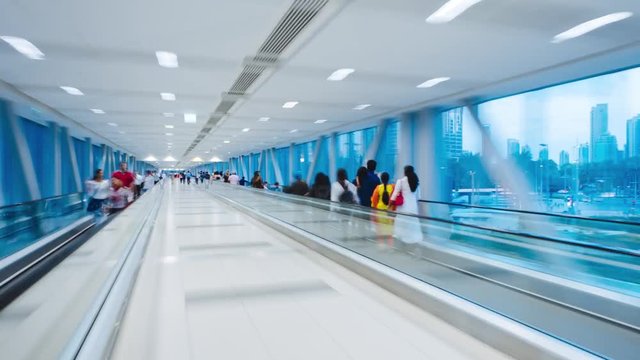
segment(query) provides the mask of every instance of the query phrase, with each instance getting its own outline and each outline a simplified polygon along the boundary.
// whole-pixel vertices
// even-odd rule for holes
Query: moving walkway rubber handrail
[[[551,217],[566,218],[576,220],[582,220],[587,222],[591,221],[595,222],[610,223],[618,225],[627,225],[640,227],[640,222],[633,222],[618,220],[599,218],[584,217],[580,216],[566,214],[550,213],[536,211],[516,209],[512,209],[492,207],[454,203],[448,202],[429,200],[417,200],[420,202],[433,204],[446,205],[456,207],[482,209],[510,213],[518,213],[542,216]]]
[[[34,200],[27,201],[8,205],[0,206],[0,211],[13,207],[16,207],[28,205],[39,202],[47,201],[56,199],[61,198],[69,197],[73,195],[77,195],[79,194],[83,196],[84,192],[73,192],[75,193],[71,193],[60,195],[52,196]]]
[[[425,215],[400,213],[388,210],[383,210],[342,203],[339,203],[340,207],[358,211],[366,213],[366,210],[374,212],[382,212],[391,215],[398,215],[416,218],[431,221],[441,222],[464,227],[487,231],[508,235],[516,236],[568,245],[581,247],[624,255],[640,257],[640,252],[622,248],[616,248],[590,243],[560,239],[545,236],[494,228],[471,224],[464,223],[453,220],[426,216]],[[336,203],[328,200],[296,195],[277,192],[273,191],[256,189],[245,187],[240,187],[242,189],[266,194],[269,196],[275,196],[300,201],[311,204],[327,206],[327,204]],[[585,218],[580,218],[590,222],[593,219]],[[227,185],[231,187],[236,185]],[[639,225],[633,223],[631,225]]]

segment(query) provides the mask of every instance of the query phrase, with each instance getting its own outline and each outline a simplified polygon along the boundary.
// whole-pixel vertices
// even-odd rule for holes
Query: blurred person
[[[377,163],[375,160],[368,160],[366,170],[362,176],[359,176],[359,182],[360,182],[358,190],[359,190],[360,203],[362,206],[371,207],[371,198],[375,190],[381,182],[379,177],[375,174]]]
[[[400,241],[399,245],[404,248],[408,252],[420,257],[420,250],[419,244],[423,238],[420,220],[417,216],[405,216],[401,214],[418,215],[419,180],[414,170],[413,166],[407,165],[404,169],[404,176],[397,181],[390,200],[390,207],[398,212],[395,219],[394,230],[394,237]]]
[[[127,170],[128,166],[127,162],[122,161],[120,165],[120,169],[112,174],[112,184],[114,179],[118,180],[123,193],[127,194],[126,195],[126,199],[128,202],[133,201],[135,181],[136,180],[133,174]]]
[[[341,168],[337,172],[337,181],[332,184],[331,189],[331,201],[344,203],[351,204],[357,204],[359,201],[357,195],[357,190],[356,186],[352,183],[348,181],[348,176],[346,170]]]
[[[283,192],[283,188],[280,186],[279,182],[275,182],[271,190],[278,192]]]
[[[264,185],[259,171],[255,171],[254,174],[254,175],[251,181],[251,185],[253,188],[260,189],[264,189]]]
[[[247,182],[247,181],[243,175],[242,177],[239,181],[239,185],[242,186],[246,186]]]
[[[418,214],[418,189],[419,181],[418,177],[415,173],[413,166],[408,165],[404,167],[404,175],[401,179],[397,180],[394,190],[391,197],[391,204],[395,209],[395,211],[408,214]]]
[[[86,181],[86,193],[88,196],[88,201],[87,210],[89,213],[93,213],[97,223],[100,223],[104,217],[104,209],[105,201],[109,198],[110,190],[110,184],[108,180],[104,179],[103,169],[97,169],[92,179]]]
[[[230,174],[228,170],[224,173],[223,180],[225,183],[229,183],[229,178]]]
[[[132,173],[127,170],[128,166],[127,162],[121,162],[120,169],[114,172],[111,177],[113,179],[118,179],[120,182],[122,187],[130,189],[135,182],[135,177]]]
[[[300,175],[296,174],[294,178],[295,180],[291,185],[284,189],[284,192],[287,193],[303,196],[309,192],[309,187],[306,182],[302,180]]]
[[[229,183],[232,185],[238,185],[240,180],[239,176],[234,172],[229,176]]]
[[[356,176],[352,183],[356,186],[357,190],[357,194],[360,200],[360,205],[364,200],[362,199],[362,195],[361,186],[364,182],[367,174],[367,168],[363,166],[359,167],[356,173]]]
[[[394,190],[394,185],[389,184],[389,175],[387,172],[383,172],[380,177],[383,184],[378,185],[374,190],[370,200],[371,204],[371,207],[382,210],[386,210],[389,208],[391,196]]]
[[[113,214],[122,210],[127,207],[128,203],[128,196],[130,191],[124,187],[122,182],[116,178],[111,179],[111,189],[109,197],[110,207],[109,213]]]
[[[134,173],[135,178],[133,190],[134,190],[134,198],[136,198],[140,196],[141,195],[142,185],[144,181],[144,176],[141,174],[137,172]]]
[[[331,185],[329,177],[325,174],[321,172],[316,174],[314,183],[311,187],[307,195],[308,196],[319,199],[330,200],[331,192]]]
[[[155,184],[155,178],[150,170],[148,170],[143,182],[142,193],[144,193],[150,190]]]

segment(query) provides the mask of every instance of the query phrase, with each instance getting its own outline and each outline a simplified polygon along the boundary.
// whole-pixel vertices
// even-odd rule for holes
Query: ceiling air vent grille
[[[214,113],[217,114],[223,115],[228,113],[228,112],[233,106],[236,102],[236,100],[222,100],[218,106],[216,108]]]
[[[233,85],[229,91],[230,94],[237,95],[244,95],[248,89],[258,78],[262,74],[265,69],[264,66],[251,65],[247,65],[236,80]]]
[[[244,96],[249,89],[263,73],[266,69],[276,65],[280,56],[284,51],[325,6],[329,0],[295,0],[261,46],[258,51],[245,66],[227,93],[229,95],[240,97]],[[209,134],[234,105],[237,99],[232,100],[223,98],[199,134],[184,154],[186,156]]]
[[[271,59],[277,58],[295,38],[312,20],[328,2],[328,0],[296,0],[287,11],[284,16],[259,49],[256,59],[267,62]]]

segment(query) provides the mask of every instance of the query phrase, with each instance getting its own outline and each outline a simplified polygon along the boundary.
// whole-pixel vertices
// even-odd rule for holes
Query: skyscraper
[[[578,150],[578,160],[579,164],[587,164],[589,161],[589,145],[585,143],[586,144],[580,144]]]
[[[590,128],[590,150],[591,162],[596,162],[596,145],[601,136],[607,133],[608,129],[608,104],[597,104],[596,106],[592,107],[591,111]]]
[[[461,107],[447,111],[442,114],[443,128],[443,138],[445,154],[447,158],[459,158],[462,154],[462,132],[463,128],[462,124],[463,108]]]
[[[518,140],[516,139],[507,139],[507,157],[512,157],[516,156],[520,154],[520,144]]]
[[[559,159],[559,166],[561,167],[570,163],[570,159],[569,154],[567,151],[563,150],[560,152]]]
[[[627,158],[638,157],[640,156],[640,115],[638,115],[628,120],[627,119],[626,130],[626,154],[625,154]]]
[[[538,159],[541,161],[545,161],[549,160],[549,150],[547,145],[545,144],[540,144],[541,146],[541,150],[539,151],[539,155]]]
[[[616,137],[610,134],[606,133],[598,138],[595,145],[595,152],[592,156],[593,162],[617,162],[618,158],[618,150],[617,141]]]

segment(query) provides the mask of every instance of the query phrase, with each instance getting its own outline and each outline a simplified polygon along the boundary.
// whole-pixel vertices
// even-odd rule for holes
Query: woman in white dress
[[[415,173],[413,166],[407,165],[404,169],[404,176],[397,181],[393,192],[391,196],[391,204],[396,207],[396,211],[400,214],[396,216],[394,228],[394,236],[403,243],[408,244],[416,244],[422,241],[422,231],[419,218],[412,216],[405,216],[401,214],[418,215],[419,183],[418,177]],[[400,195],[403,199],[402,204],[397,204]]]

